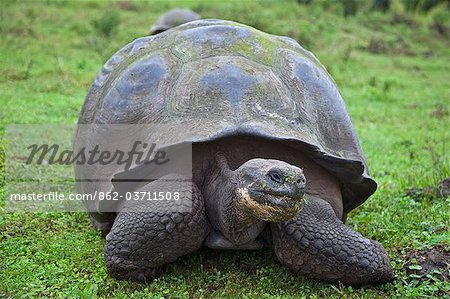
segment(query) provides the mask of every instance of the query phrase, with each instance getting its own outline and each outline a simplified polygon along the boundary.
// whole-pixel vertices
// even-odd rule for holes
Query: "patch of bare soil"
[[[417,200],[419,200],[425,198],[442,198],[444,199],[450,196],[450,178],[445,178],[444,180],[440,182],[437,186],[428,186],[420,188],[416,187],[414,188],[410,188],[406,190],[405,195],[409,196]]]
[[[442,198],[450,197],[450,178],[446,178],[438,185],[437,189]]]
[[[406,253],[405,258],[406,262],[404,265],[404,269],[408,275],[413,274],[417,275],[422,276],[424,280],[427,279],[426,275],[430,274],[437,278],[441,280],[445,280],[450,281],[450,250],[440,246],[429,249],[415,251],[415,250]]]
[[[434,109],[431,114],[431,116],[439,119],[442,118],[446,117],[450,114],[449,113],[446,107],[442,104],[439,104],[435,105]]]

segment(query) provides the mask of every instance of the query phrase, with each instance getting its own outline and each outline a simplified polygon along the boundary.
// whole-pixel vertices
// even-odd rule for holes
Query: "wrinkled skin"
[[[118,214],[113,226],[106,238],[105,258],[108,272],[116,278],[148,282],[159,274],[163,266],[188,253],[195,251],[203,245],[217,249],[259,249],[271,243],[278,258],[282,264],[309,277],[322,281],[355,285],[386,282],[392,279],[392,271],[387,253],[379,243],[365,238],[342,223],[342,201],[337,180],[308,158],[300,155],[290,147],[268,141],[241,136],[194,147],[194,176],[192,185],[181,179],[173,181],[177,176],[169,175],[142,187],[138,191],[166,188],[170,190],[183,190],[189,195],[176,202],[168,202],[169,205],[185,205],[193,208],[184,210],[176,209],[157,203],[127,203]],[[246,193],[254,205],[243,205],[242,189],[247,189]],[[261,233],[269,226],[272,240],[265,240]],[[141,205],[155,205],[149,208]],[[276,213],[269,213],[275,207]]]

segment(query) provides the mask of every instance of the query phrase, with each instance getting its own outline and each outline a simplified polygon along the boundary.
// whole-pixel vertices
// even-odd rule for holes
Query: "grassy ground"
[[[75,123],[85,95],[96,74],[107,58],[131,40],[144,35],[160,13],[174,6],[190,7],[206,17],[230,19],[251,25],[268,32],[290,36],[315,53],[335,79],[347,104],[379,189],[373,197],[349,215],[348,224],[365,235],[383,243],[391,256],[397,279],[392,284],[355,288],[320,284],[292,274],[279,264],[271,251],[247,252],[224,252],[202,250],[170,265],[164,275],[147,286],[115,280],[107,277],[102,258],[103,239],[90,226],[87,215],[82,213],[9,213],[0,205],[0,297],[143,297],[227,297],[258,298],[300,297],[351,298],[444,296],[450,292],[450,283],[438,272],[424,273],[419,262],[421,253],[436,248],[444,252],[450,250],[450,199],[439,198],[433,190],[440,180],[450,176],[449,156],[450,53],[448,34],[438,32],[433,24],[433,14],[446,14],[443,6],[426,14],[405,13],[398,1],[388,13],[368,12],[367,4],[353,16],[343,17],[343,8],[336,2],[316,1],[317,5],[300,5],[295,2],[243,2],[238,5],[228,2],[118,2],[6,1],[2,2],[0,26],[1,37],[0,48],[0,137],[10,123]],[[4,197],[5,187],[3,154],[0,150],[0,198]]]

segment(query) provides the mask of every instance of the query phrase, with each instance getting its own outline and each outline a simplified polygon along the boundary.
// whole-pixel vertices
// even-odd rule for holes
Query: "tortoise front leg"
[[[173,197],[175,192],[179,192],[179,199],[155,201],[151,200],[140,200],[126,201],[117,217],[111,230],[106,237],[105,252],[105,260],[108,273],[112,276],[119,279],[127,279],[142,282],[149,282],[159,274],[162,266],[175,260],[179,257],[194,251],[200,247],[208,232],[209,225],[206,218],[203,199],[199,190],[191,181],[184,180],[181,176],[172,176],[168,175],[135,191],[144,192],[171,192]]]
[[[325,201],[316,197],[309,196],[306,204],[301,211],[295,218],[285,222],[273,223],[271,225],[275,253],[282,264],[311,278],[328,282],[341,282],[345,284],[358,285],[368,283],[380,283],[392,280],[393,276],[389,258],[384,248],[378,242],[365,238],[342,223],[336,216],[331,206]]]

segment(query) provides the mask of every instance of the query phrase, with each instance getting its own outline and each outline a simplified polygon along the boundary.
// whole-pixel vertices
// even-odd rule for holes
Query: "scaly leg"
[[[369,283],[380,283],[392,280],[393,276],[389,258],[384,248],[378,242],[365,238],[342,223],[336,216],[331,206],[325,201],[316,197],[309,196],[307,203],[295,218],[285,222],[271,224],[275,253],[282,264],[311,278],[328,282],[341,282],[345,284],[358,285]]]
[[[159,274],[162,266],[174,261],[179,257],[197,250],[201,245],[209,230],[209,225],[206,218],[203,199],[201,193],[193,183],[178,175],[167,175],[135,191],[157,193],[161,191],[166,192],[179,192],[179,200],[150,200],[126,201],[118,215],[110,232],[106,237],[105,254],[106,266],[110,275],[119,279],[128,279],[143,282],[149,282]]]

